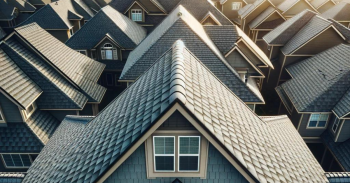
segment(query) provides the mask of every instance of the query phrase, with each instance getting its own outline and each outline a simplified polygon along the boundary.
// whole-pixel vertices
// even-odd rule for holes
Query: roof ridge
[[[178,40],[173,44],[172,49],[172,56],[171,73],[170,86],[169,103],[171,103],[177,99],[178,99],[185,104],[186,104],[186,85],[184,81],[185,81],[185,71],[184,54],[185,46],[183,41],[182,40]]]

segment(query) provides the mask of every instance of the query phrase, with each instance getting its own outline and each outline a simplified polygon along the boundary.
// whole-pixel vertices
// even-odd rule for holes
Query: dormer
[[[220,26],[222,25],[217,19],[211,12],[208,12],[206,15],[200,22],[202,25],[207,26],[213,25]]]
[[[139,1],[135,1],[125,10],[124,14],[130,18],[132,20],[136,22],[145,22],[145,16],[149,14],[156,15],[163,15],[167,13],[160,3],[154,0],[137,0]]]
[[[93,58],[97,60],[106,60],[104,61],[111,60],[121,60],[122,58],[121,46],[108,34],[94,47],[94,48],[91,52]]]

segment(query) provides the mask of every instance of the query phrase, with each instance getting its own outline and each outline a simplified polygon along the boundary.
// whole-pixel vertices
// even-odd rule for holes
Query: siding
[[[337,141],[338,142],[343,142],[349,139],[350,137],[350,120],[343,120],[345,121],[340,124],[341,126],[339,127],[341,127]]]
[[[300,125],[299,132],[302,137],[318,137],[326,130],[324,129],[306,129],[307,127],[308,121],[309,119],[311,114],[304,114]]]
[[[170,178],[165,178],[147,179],[146,171],[145,148],[143,144],[105,181],[105,183],[165,183],[170,183],[177,178],[184,183],[220,183],[245,183],[247,182],[243,176],[219,153],[210,143],[209,148],[207,174],[207,179],[193,178],[182,178],[178,177]]]
[[[2,94],[0,92],[0,105],[5,117],[6,122],[23,122],[23,120],[20,113],[18,106],[16,105],[7,98]]]
[[[249,69],[249,73],[257,73],[257,72],[248,62],[237,50],[236,50],[231,53],[231,54],[226,57],[226,59],[231,66],[237,70],[239,68],[245,68]]]
[[[168,129],[172,130],[187,129],[195,129],[195,128],[180,112],[176,111],[158,128],[161,130]]]

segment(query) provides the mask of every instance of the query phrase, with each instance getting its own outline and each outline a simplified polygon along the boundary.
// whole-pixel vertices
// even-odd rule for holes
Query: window
[[[336,117],[335,118],[332,128],[332,130],[335,134],[338,128],[340,123],[340,119]]]
[[[118,60],[118,56],[117,49],[114,48],[112,44],[108,43],[106,43],[101,49],[101,56],[102,60]]]
[[[84,55],[87,55],[85,50],[78,50],[76,51]]]
[[[178,148],[179,152],[178,165],[179,171],[199,171],[199,161],[200,161],[199,157],[200,151],[200,137],[198,136],[189,137],[187,136],[179,136],[179,140],[178,142],[179,146]]]
[[[176,171],[175,170],[175,137],[173,136],[171,137],[155,136],[153,140],[154,144],[154,165],[155,171],[170,172]]]
[[[143,20],[142,15],[142,10],[140,9],[132,9],[131,12],[131,19],[134,21],[142,21]]]
[[[239,10],[241,7],[241,2],[233,2],[232,5],[232,10]]]
[[[95,50],[91,50],[91,58],[95,60],[96,60],[96,51]]]
[[[70,29],[70,35],[72,36],[74,33],[73,29]]]
[[[28,154],[2,154],[2,158],[4,163],[7,168],[28,168],[31,164],[32,162]]]
[[[0,123],[4,123],[5,121],[4,115],[3,115],[1,107],[0,108]]]
[[[308,125],[309,128],[325,128],[328,120],[329,114],[311,114]]]
[[[34,113],[37,108],[37,106],[35,102],[33,102],[28,108],[27,110],[24,110],[24,114],[26,119],[27,119]]]

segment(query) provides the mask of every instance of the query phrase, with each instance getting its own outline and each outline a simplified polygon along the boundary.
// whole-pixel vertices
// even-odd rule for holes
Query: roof
[[[111,7],[108,5],[103,8],[89,21],[69,39],[65,44],[73,49],[91,49],[99,43],[107,34],[111,36],[122,48],[127,49],[132,49],[136,47],[146,36],[146,30],[138,24]]]
[[[322,32],[329,28],[332,24],[332,22],[325,19],[317,15],[316,15],[297,32],[293,37],[293,38],[288,41],[281,50],[285,55],[287,55],[291,54],[306,43]]]
[[[27,174],[23,172],[0,172],[0,183],[19,183],[23,180],[25,175]]]
[[[273,6],[272,6],[270,6],[267,8],[254,19],[248,24],[250,29],[254,29],[255,28],[260,24],[267,18],[272,14],[277,11],[276,10]]]
[[[333,2],[330,0],[312,0],[310,1],[309,1],[312,6],[317,9],[324,5],[324,4],[328,2]]]
[[[289,19],[267,34],[262,38],[269,44],[272,45],[283,45],[287,43],[294,35],[298,33],[298,31],[308,23],[316,14],[315,12],[309,10],[305,10],[300,13]]]
[[[323,141],[326,146],[331,152],[336,159],[344,169],[346,171],[350,171],[350,158],[349,154],[350,148],[350,139],[344,142],[340,143],[334,142],[331,132],[327,131],[325,131],[321,136],[322,141]],[[332,180],[329,181],[332,182]]]
[[[322,16],[328,19],[329,18],[333,19],[337,21],[343,21],[350,22],[350,12],[348,11],[350,8],[350,4],[345,2],[341,2],[337,4],[323,13],[322,13],[321,17]]]
[[[29,24],[33,23],[37,23],[41,27],[44,29],[64,30],[71,29],[74,25],[70,20],[73,14],[77,17],[82,17],[86,20],[88,20],[95,15],[86,5],[82,0],[59,0],[46,5],[38,10],[26,20],[21,23],[20,26]]]
[[[215,44],[222,54],[224,54],[224,55],[230,51],[236,44],[235,44],[238,40],[240,37],[237,32],[236,30],[236,26],[234,25],[227,25],[225,26],[203,26],[203,27],[208,35]]]
[[[16,101],[16,104],[23,109],[27,109],[42,93],[42,89],[23,72],[1,48],[0,50],[0,90],[8,97],[12,100]]]
[[[344,26],[344,25],[333,19],[327,19],[332,22],[334,27],[345,37],[346,41],[350,43],[350,30],[349,28]]]
[[[272,6],[270,6],[261,13],[254,19],[248,24],[251,30],[252,29],[265,29],[270,30],[274,29],[285,21],[284,17]],[[278,19],[270,20],[268,19],[272,14],[276,13],[280,15],[280,18]]]
[[[0,0],[0,20],[11,20],[16,17],[13,14],[14,10],[15,12],[15,7],[12,5],[3,0]]]
[[[180,5],[170,14],[166,17],[162,23],[158,25],[156,29],[151,32],[129,55],[126,64],[120,77],[120,80],[134,80],[149,68],[155,61],[158,58],[178,39],[182,39],[187,45],[208,68],[245,102],[263,102],[263,98],[259,97],[259,95],[250,90],[244,82],[239,78],[238,74],[228,63],[220,51],[206,33],[202,25],[181,5]]]
[[[350,57],[350,45],[341,44],[325,51],[312,57],[302,61],[287,68],[287,70],[292,77],[292,79],[280,85],[291,101],[296,109],[300,112],[331,112],[336,105],[340,105],[339,101],[346,102],[350,101],[350,100],[346,100],[342,101],[342,97],[349,94],[348,92],[350,84],[350,66],[347,59]],[[342,105],[341,110],[335,110],[336,114],[341,117],[346,113],[350,112],[350,105]]]
[[[128,88],[97,116],[85,125],[64,121],[30,168],[23,182],[49,182],[54,180],[58,182],[94,182],[122,157],[124,152],[128,151],[136,141],[148,131],[164,113],[176,103],[192,114],[197,122],[201,125],[240,162],[259,182],[272,182],[276,181],[293,182],[328,182],[322,169],[290,121],[286,116],[271,120],[265,121],[261,119],[205,67],[184,45],[183,41],[177,41],[172,48],[156,61],[153,66]]]
[[[21,12],[34,12],[36,9],[37,8],[30,3],[30,2],[23,0],[7,0],[7,2],[15,7]]]
[[[242,8],[238,11],[239,16],[243,19],[247,16],[252,12],[266,1],[268,0],[256,0],[254,3],[250,4],[248,4]]]
[[[66,76],[80,88],[88,98],[90,102],[100,102],[102,99],[106,90],[107,89],[97,84],[99,78],[104,69],[105,65],[98,62],[88,57],[73,50],[55,38],[35,23],[15,28],[16,33],[17,33],[26,41],[30,44],[30,46],[36,50],[43,56],[47,59],[47,62],[60,72],[62,75]]]
[[[330,183],[341,183],[350,182],[350,172],[326,172],[325,174],[328,179]]]

